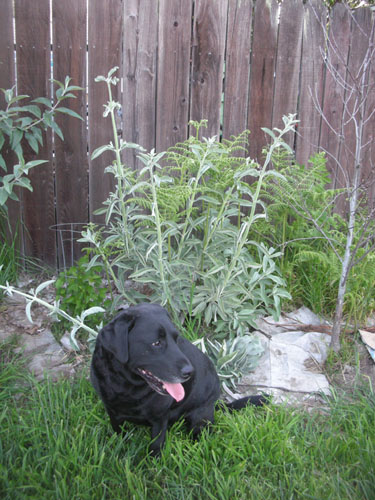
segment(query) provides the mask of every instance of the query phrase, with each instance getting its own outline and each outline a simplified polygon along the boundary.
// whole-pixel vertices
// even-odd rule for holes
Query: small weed
[[[104,281],[101,272],[101,266],[89,266],[89,257],[86,255],[78,261],[76,265],[71,267],[65,272],[61,272],[55,283],[56,293],[56,297],[60,302],[61,308],[74,317],[78,316],[84,311],[90,308],[97,306],[105,308],[109,307],[110,301],[107,297],[108,288],[102,284]],[[98,313],[89,317],[86,321],[87,325],[92,327],[97,325],[102,321],[104,317],[103,313]],[[63,319],[61,323],[64,328],[69,328],[70,323],[67,319]]]
[[[341,350],[337,353],[331,349],[329,350],[327,358],[325,363],[325,367],[328,375],[333,375],[338,372],[344,370],[345,366],[358,366],[359,361],[358,356],[358,352],[356,348],[356,342],[358,339],[358,337],[348,333],[342,335],[341,344]]]

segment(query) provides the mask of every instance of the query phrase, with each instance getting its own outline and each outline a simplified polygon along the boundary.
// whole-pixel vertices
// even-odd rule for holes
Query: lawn
[[[217,410],[215,425],[195,443],[179,422],[169,432],[163,455],[156,460],[148,455],[149,430],[128,425],[122,438],[113,434],[103,408],[89,383],[86,369],[77,379],[38,383],[24,371],[22,359],[15,357],[11,343],[1,347],[0,399],[1,403],[0,450],[0,495],[2,499],[128,499],[341,499],[373,499],[375,479],[374,463],[375,449],[375,395],[370,388],[355,391],[354,395],[334,397],[329,401],[329,411],[309,413],[273,405],[263,408],[248,408],[232,415]]]

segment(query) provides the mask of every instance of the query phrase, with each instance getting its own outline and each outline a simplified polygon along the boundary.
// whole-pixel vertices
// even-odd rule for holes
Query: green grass
[[[18,275],[20,266],[16,248],[15,243],[16,239],[14,238],[12,242],[8,241],[6,236],[4,220],[3,222],[2,218],[2,214],[0,211],[0,280],[0,284],[4,284],[4,286],[6,282],[14,282]],[[0,298],[2,293],[0,292]]]
[[[328,414],[309,414],[271,405],[263,409],[248,408],[232,415],[218,410],[215,426],[196,443],[192,440],[181,423],[176,424],[169,432],[164,452],[159,459],[150,458],[146,452],[149,436],[148,428],[129,426],[122,438],[113,434],[102,406],[84,375],[74,381],[36,383],[32,377],[26,375],[21,360],[12,356],[12,345],[1,346],[0,399],[0,498],[5,499],[75,499],[79,500],[112,499],[311,499],[373,499],[375,479],[374,461],[375,451],[375,394],[369,390],[364,394],[358,392],[355,400],[332,398]]]

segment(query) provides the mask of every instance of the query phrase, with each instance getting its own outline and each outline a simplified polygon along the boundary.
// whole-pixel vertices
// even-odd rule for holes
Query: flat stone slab
[[[264,354],[260,359],[255,371],[244,376],[241,380],[237,388],[239,395],[258,393],[262,391],[274,395],[274,402],[281,402],[289,399],[303,401],[312,395],[330,394],[330,385],[322,369],[322,364],[326,361],[330,337],[327,333],[296,331],[286,331],[286,327],[280,327],[279,323],[287,323],[291,317],[296,318],[302,323],[301,318],[308,324],[322,324],[322,320],[303,307],[303,311],[297,311],[280,320],[277,326],[272,326],[273,318],[267,318],[258,322],[264,333],[259,331],[254,333],[260,340],[264,348]]]
[[[26,316],[25,309],[25,300],[15,295],[4,300],[0,314],[0,340],[4,341],[16,335],[18,346],[14,352],[22,352],[25,356],[28,370],[36,376],[37,380],[42,380],[47,374],[52,380],[56,380],[62,376],[67,377],[72,375],[76,372],[74,368],[68,361],[68,357],[67,353],[57,341],[52,334],[49,327],[50,322],[45,309],[37,305],[33,310],[33,323],[29,322]]]

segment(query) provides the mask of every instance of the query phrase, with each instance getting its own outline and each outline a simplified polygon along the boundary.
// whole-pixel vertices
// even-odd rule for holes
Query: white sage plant
[[[55,280],[49,280],[40,284],[36,289],[32,289],[28,292],[21,291],[7,283],[5,286],[0,284],[0,289],[4,290],[7,295],[11,297],[15,294],[25,298],[26,304],[26,316],[30,323],[33,323],[32,312],[32,307],[34,304],[38,304],[50,310],[49,315],[56,318],[61,317],[68,320],[72,324],[72,328],[70,332],[70,338],[72,347],[78,352],[80,348],[76,338],[76,335],[79,330],[84,330],[89,333],[88,342],[90,347],[95,340],[102,325],[98,325],[98,330],[94,330],[85,324],[85,320],[88,316],[105,311],[102,307],[93,307],[83,311],[80,315],[73,317],[63,310],[60,307],[59,301],[55,300],[52,304],[48,302],[39,296],[40,293],[49,286],[55,283]]]

